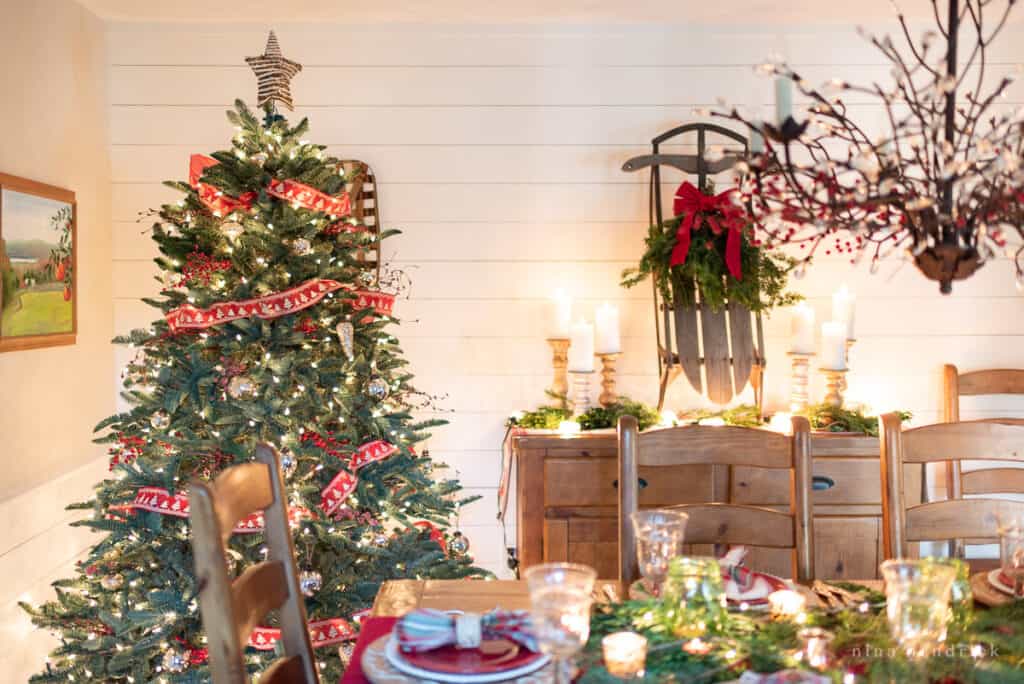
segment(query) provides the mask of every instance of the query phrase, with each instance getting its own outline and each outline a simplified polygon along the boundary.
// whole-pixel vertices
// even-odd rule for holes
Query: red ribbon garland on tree
[[[677,242],[671,254],[669,265],[674,266],[685,263],[690,247],[692,230],[704,221],[716,236],[724,230],[728,230],[725,258],[727,268],[731,275],[738,280],[742,279],[741,258],[742,231],[745,225],[744,211],[732,202],[731,197],[736,189],[730,189],[716,195],[706,195],[688,181],[680,185],[676,192],[673,205],[673,210],[676,216],[682,216],[677,233]]]
[[[399,448],[383,440],[376,440],[360,446],[350,460],[348,470],[344,469],[339,472],[322,492],[320,506],[327,515],[333,514],[349,495],[356,489],[358,482],[357,472],[363,467],[371,463],[383,460],[396,452]]]

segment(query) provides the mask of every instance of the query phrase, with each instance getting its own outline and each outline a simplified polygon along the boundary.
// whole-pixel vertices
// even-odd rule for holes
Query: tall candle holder
[[[846,348],[845,355],[847,370],[850,366],[850,353],[854,344],[857,340],[847,338],[846,343]],[[844,391],[847,389],[847,382],[844,374],[842,381],[842,385],[841,390]]]
[[[594,371],[569,371],[572,381],[572,397],[573,417],[578,417],[590,409],[592,406],[590,395],[590,378],[594,373]]]
[[[791,375],[790,408],[790,412],[794,414],[800,413],[806,409],[809,403],[809,382],[810,372],[809,363],[814,354],[809,352],[802,352],[790,351],[788,353],[791,359],[792,368]]]
[[[845,376],[848,370],[844,369],[840,370],[827,368],[821,368],[821,372],[825,375],[827,392],[824,399],[824,403],[837,408],[843,406],[843,392],[845,388]]]
[[[602,353],[597,355],[601,361],[601,381],[602,391],[598,399],[599,403],[604,407],[608,407],[618,401],[618,396],[616,392],[616,368],[617,358],[621,355],[618,353]]]
[[[570,344],[570,338],[548,338],[547,341],[552,350],[553,380],[550,389],[551,394],[560,397],[567,397],[569,390],[567,375],[568,351]]]

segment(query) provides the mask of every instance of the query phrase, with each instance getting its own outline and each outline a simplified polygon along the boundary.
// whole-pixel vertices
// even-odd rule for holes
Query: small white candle
[[[792,115],[793,107],[793,92],[792,88],[793,84],[791,78],[780,76],[775,79],[775,90],[776,122],[777,126],[781,127],[785,120]]]
[[[780,590],[769,594],[768,598],[772,615],[783,617],[796,617],[805,611],[806,604],[806,599],[803,595],[796,591],[790,590]]]
[[[568,351],[568,372],[592,372],[594,368],[594,326],[582,319],[569,327],[570,347]]]
[[[570,329],[572,310],[572,300],[564,289],[558,288],[552,296],[552,301],[550,317],[549,338],[558,339],[568,339],[570,336]]]
[[[617,632],[605,636],[602,640],[602,648],[605,665],[609,673],[613,676],[621,678],[631,678],[641,675],[644,671],[647,649],[647,638],[635,632]]]
[[[821,368],[831,370],[846,370],[846,324],[836,321],[830,321],[822,324],[822,335],[820,356]]]
[[[832,320],[843,323],[845,327],[845,334],[846,338],[851,340],[856,339],[854,333],[855,309],[856,297],[844,283],[833,295],[832,308]]]
[[[619,353],[621,349],[619,318],[618,307],[613,306],[606,302],[597,309],[595,318],[596,334],[595,350],[597,354],[608,354]]]
[[[791,331],[791,352],[803,354],[813,354],[815,350],[815,310],[803,301],[792,308]]]
[[[580,433],[582,429],[580,423],[574,420],[566,420],[559,423],[558,431],[561,437],[571,437]]]

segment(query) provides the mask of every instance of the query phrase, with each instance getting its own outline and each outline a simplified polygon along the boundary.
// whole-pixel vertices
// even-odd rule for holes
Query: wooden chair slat
[[[1004,460],[1009,461],[1024,460],[1024,426],[984,421],[972,422],[946,423],[924,426],[903,431],[903,462],[908,463],[922,463],[967,460]]]
[[[1024,503],[1002,499],[993,499],[971,498],[931,502],[907,508],[905,512],[905,535],[907,541],[943,540],[972,537],[981,538],[998,538],[998,529],[1000,520],[1024,516]]]
[[[708,503],[704,504],[682,504],[669,507],[687,513],[690,517],[686,527],[685,544],[725,544],[752,545],[776,548],[793,548],[795,544],[794,520],[792,515],[767,508],[723,503]]]
[[[639,466],[662,466],[696,464],[732,465],[783,469],[792,467],[791,437],[776,432],[731,426],[686,426],[647,431],[639,435]]]
[[[1000,493],[1009,494],[1024,492],[1024,469],[1012,468],[986,468],[981,470],[964,471],[961,476],[961,487],[964,495],[979,495]]]
[[[964,373],[959,375],[959,396],[970,396],[994,394],[1024,394],[1024,369],[988,369]]]
[[[288,598],[288,591],[282,561],[267,561],[249,567],[232,583],[232,600],[239,643],[245,643],[252,631],[268,613],[282,605]]]
[[[707,384],[708,396],[715,404],[726,404],[732,399],[733,393],[732,381],[730,375],[731,364],[725,311],[713,311],[703,304],[700,308],[701,332],[705,372]]]
[[[238,521],[252,513],[266,508],[273,500],[273,493],[270,487],[267,465],[259,463],[245,463],[227,469],[216,478],[213,485],[216,502],[216,512],[223,541],[226,542]]]

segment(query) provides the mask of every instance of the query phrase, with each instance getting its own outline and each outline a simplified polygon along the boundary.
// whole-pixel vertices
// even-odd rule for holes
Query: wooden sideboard
[[[601,430],[565,438],[548,431],[531,431],[511,436],[516,465],[517,555],[522,569],[541,562],[572,561],[594,566],[600,577],[618,577],[617,442],[615,430]],[[811,446],[814,463],[815,574],[822,579],[876,578],[882,555],[881,498],[878,439],[869,436],[820,432],[812,434]],[[759,468],[691,465],[640,469],[640,503],[643,508],[706,501],[719,501],[788,509],[789,473]],[[790,551],[754,548],[746,561],[751,567],[789,577],[792,571]],[[908,468],[905,474],[907,492],[921,491],[921,468]],[[691,553],[708,553],[708,548],[691,548]]]

